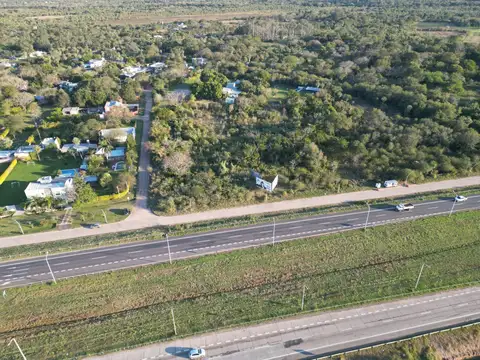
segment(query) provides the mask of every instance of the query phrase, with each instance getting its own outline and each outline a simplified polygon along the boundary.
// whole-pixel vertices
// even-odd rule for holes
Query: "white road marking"
[[[55,263],[52,262],[52,265],[57,265],[55,266],[60,265],[64,265],[69,264],[69,262]]]
[[[437,209],[438,209],[438,205],[437,207],[433,207],[427,208],[428,210]]]
[[[296,226],[294,227],[290,227],[289,230],[297,229],[298,228],[302,228],[302,226]]]
[[[101,257],[95,257],[91,259],[93,260],[105,258],[108,256],[99,256]]]
[[[24,269],[20,269],[12,270],[12,272],[21,272],[29,270],[29,268],[22,268]]]
[[[347,219],[347,221],[355,221],[360,219],[358,218],[355,218],[351,219]]]
[[[232,235],[227,238],[237,238],[243,236],[240,234],[238,235]]]
[[[128,254],[139,253],[139,252],[143,252],[143,250],[138,250],[134,251],[128,252]]]
[[[196,242],[198,243],[203,243],[213,241],[210,239],[206,239],[208,240],[202,240]]]
[[[387,215],[385,214],[380,214],[378,215],[374,216],[376,217],[382,217]]]

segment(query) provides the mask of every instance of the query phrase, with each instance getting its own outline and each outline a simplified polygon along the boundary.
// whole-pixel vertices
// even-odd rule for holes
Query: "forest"
[[[33,100],[33,95],[43,95],[49,107],[80,106],[96,107],[114,97],[133,98],[139,95],[142,83],[153,85],[155,103],[149,147],[152,153],[150,204],[155,211],[172,214],[238,204],[350,190],[390,179],[413,183],[444,177],[464,176],[480,172],[479,34],[480,5],[458,1],[421,2],[422,7],[412,10],[413,1],[338,1],[314,4],[307,2],[280,3],[277,7],[285,13],[224,21],[189,21],[180,29],[177,22],[142,25],[114,25],[92,19],[94,10],[107,19],[124,15],[106,14],[101,2],[87,14],[80,14],[76,6],[57,11],[69,17],[49,20],[33,19],[27,23],[14,20],[40,3],[29,1],[30,9],[5,9],[7,16],[0,18],[0,58],[13,59],[19,66],[1,72],[1,122],[10,127],[19,117],[44,116]],[[119,74],[125,66],[147,64],[165,62],[164,71],[137,75],[132,81],[118,81]],[[100,121],[93,116],[67,122],[71,136],[83,139],[98,128]],[[256,188],[252,172],[267,177],[279,176],[279,186],[272,194]],[[222,88],[235,80],[241,93],[233,103],[226,103]],[[107,63],[101,70],[81,71],[83,63],[94,58],[105,58]],[[79,83],[78,88],[70,93],[54,87],[61,80]],[[138,9],[161,11],[159,2],[140,2]],[[187,11],[181,2],[167,2],[171,13]],[[21,58],[33,51],[45,51],[48,55],[41,58]],[[222,11],[222,1],[213,2],[210,11]],[[295,91],[299,86],[316,88],[315,92]],[[64,123],[50,114],[45,121]],[[205,59],[204,65],[194,65],[197,58]],[[260,5],[254,2],[244,11]],[[274,3],[266,1],[262,4],[265,8]],[[176,98],[180,88],[187,91]]]

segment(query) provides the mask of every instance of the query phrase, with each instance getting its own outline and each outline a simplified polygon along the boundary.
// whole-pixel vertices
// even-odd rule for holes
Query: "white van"
[[[387,188],[392,187],[396,187],[398,186],[398,182],[395,180],[388,180],[384,182],[384,187]]]

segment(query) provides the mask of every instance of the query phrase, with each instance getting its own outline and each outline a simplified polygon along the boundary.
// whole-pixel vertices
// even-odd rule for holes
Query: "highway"
[[[351,309],[313,314],[256,325],[211,333],[164,343],[159,343],[134,349],[88,358],[90,360],[163,360],[186,359],[191,348],[200,347],[206,349],[208,359],[237,360],[282,360],[317,359],[341,352],[374,345],[456,326],[480,321],[480,287],[465,289],[414,297],[402,300],[365,306]]]
[[[383,225],[399,221],[405,221],[438,215],[444,215],[450,212],[454,203],[452,199],[429,201],[417,203],[414,210],[407,212],[396,212],[393,207],[373,208],[369,214],[366,210],[343,213],[331,214],[278,222],[274,228],[273,224],[265,224],[171,238],[168,243],[165,239],[154,241],[121,245],[48,256],[48,263],[44,257],[0,263],[0,288],[17,287],[35,283],[51,281],[54,275],[57,280],[72,277],[165,262],[191,257],[196,257],[208,254],[270,244],[343,231],[362,228],[367,224],[368,227]],[[454,212],[480,208],[480,195],[473,195],[465,202],[455,204]]]

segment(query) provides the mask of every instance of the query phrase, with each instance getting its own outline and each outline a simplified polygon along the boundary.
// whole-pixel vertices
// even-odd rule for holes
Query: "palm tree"
[[[100,140],[98,148],[103,151],[104,154],[108,154],[113,148],[113,147],[109,139],[107,138],[103,138],[105,139]]]

